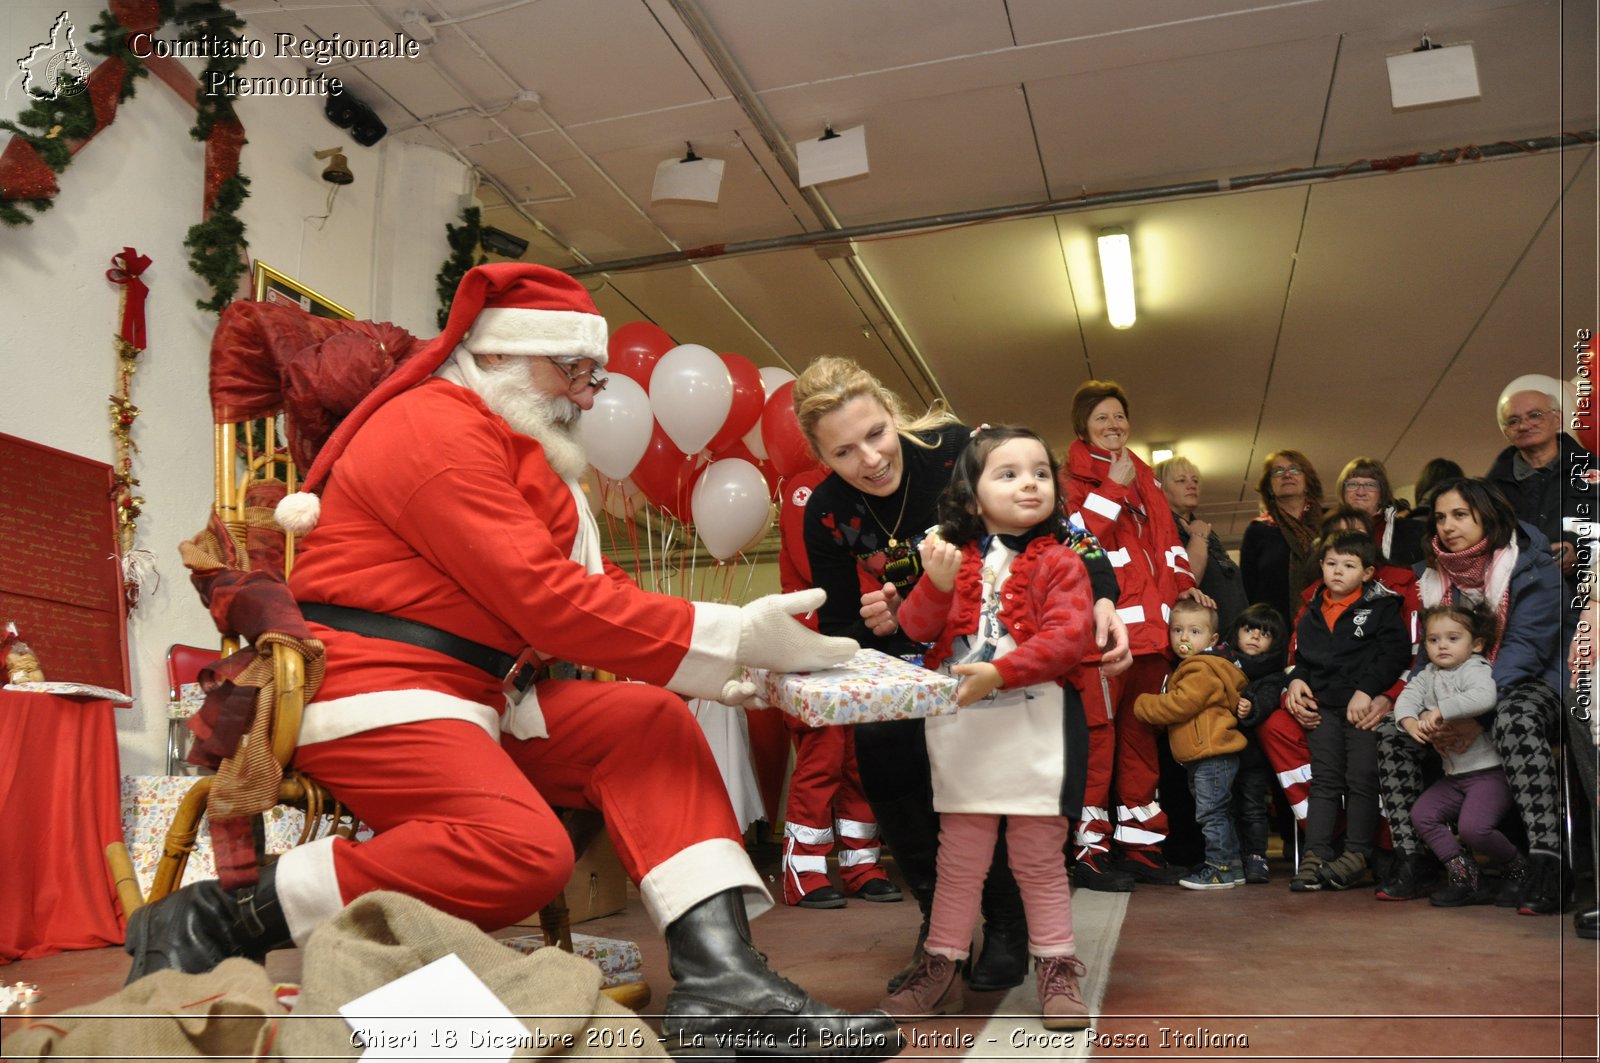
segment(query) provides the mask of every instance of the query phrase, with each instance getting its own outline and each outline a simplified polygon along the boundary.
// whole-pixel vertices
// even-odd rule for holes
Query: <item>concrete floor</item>
[[[1569,917],[1527,917],[1499,908],[1436,909],[1424,902],[1378,903],[1367,888],[1344,893],[1292,894],[1287,890],[1288,866],[1279,859],[1271,884],[1210,893],[1144,885],[1131,895],[1077,894],[1078,952],[1090,966],[1089,997],[1097,1016],[1090,1032],[1046,1034],[1036,1017],[1032,980],[1007,993],[968,994],[965,1014],[909,1025],[902,1059],[1209,1059],[1517,1060],[1596,1059],[1600,958],[1596,942],[1576,938]],[[918,922],[917,908],[909,901],[895,905],[852,901],[846,909],[815,911],[780,906],[755,922],[756,942],[777,969],[829,1003],[851,1008],[871,1008],[884,995],[884,982],[908,957]],[[0,1034],[58,1011],[98,1000],[119,988],[128,962],[121,950],[99,949],[15,963],[0,971],[0,982],[35,982],[43,995],[27,1013],[14,1012],[0,1020]],[[635,892],[623,913],[581,924],[581,932],[639,942],[656,1009],[670,988],[664,946],[649,924]],[[269,957],[268,972],[283,982],[299,978],[299,952],[289,949]],[[757,856],[764,873],[775,874],[775,852],[768,846]]]

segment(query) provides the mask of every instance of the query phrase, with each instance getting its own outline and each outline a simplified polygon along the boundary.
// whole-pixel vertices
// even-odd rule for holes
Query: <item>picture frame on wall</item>
[[[258,260],[253,263],[254,300],[283,305],[295,306],[316,316],[333,319],[352,319],[356,316],[348,309],[268,265]]]

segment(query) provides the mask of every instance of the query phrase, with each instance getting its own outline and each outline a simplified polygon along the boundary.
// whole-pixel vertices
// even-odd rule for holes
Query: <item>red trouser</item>
[[[634,883],[685,847],[711,838],[743,843],[719,772],[693,716],[678,696],[644,684],[549,680],[538,685],[539,701],[551,738],[523,741],[505,735],[499,743],[474,723],[456,720],[431,720],[388,727],[301,747],[294,765],[326,786],[377,834],[366,843],[336,842],[333,869],[344,903],[375,889],[402,892],[491,931],[535,913],[562,890],[572,872],[573,852],[565,829],[551,805],[601,811],[620,861]]]
[[[1081,667],[1073,674],[1073,684],[1082,696],[1089,737],[1086,785],[1076,838],[1078,857],[1107,850],[1113,840],[1124,851],[1157,850],[1168,834],[1167,819],[1157,800],[1159,769],[1156,728],[1135,719],[1132,703],[1139,694],[1159,692],[1169,672],[1168,662],[1158,654],[1136,655],[1129,670],[1106,680],[1095,665]],[[1117,803],[1114,834],[1108,807],[1114,789]]]
[[[1286,708],[1272,713],[1256,730],[1257,741],[1273,770],[1297,821],[1303,822],[1306,818],[1311,776],[1310,758],[1304,730]]]
[[[796,752],[785,815],[785,846],[783,862],[784,902],[796,905],[805,894],[829,885],[825,859],[835,843],[834,822],[838,820],[839,873],[846,892],[856,893],[871,880],[888,878],[879,863],[878,827],[862,790],[856,760],[853,726],[808,727],[786,714],[785,723],[792,735]]]

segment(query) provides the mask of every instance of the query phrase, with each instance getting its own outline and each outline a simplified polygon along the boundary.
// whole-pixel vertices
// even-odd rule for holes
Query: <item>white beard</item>
[[[566,480],[581,479],[588,466],[586,453],[577,434],[577,424],[582,409],[568,397],[549,397],[533,388],[529,376],[529,369],[523,358],[514,358],[495,366],[479,366],[474,380],[467,385],[479,395],[490,409],[504,419],[516,431],[535,439],[543,448],[547,459],[557,474]]]

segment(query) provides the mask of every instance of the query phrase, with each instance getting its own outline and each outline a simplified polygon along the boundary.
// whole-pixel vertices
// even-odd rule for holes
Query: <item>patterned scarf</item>
[[[1296,515],[1280,510],[1273,515],[1286,543],[1289,554],[1289,568],[1290,602],[1299,602],[1304,589],[1320,577],[1313,564],[1312,550],[1318,535],[1321,513],[1317,503],[1308,499],[1300,514]]]
[[[1483,539],[1470,548],[1454,553],[1447,552],[1437,537],[1433,537],[1435,564],[1425,571],[1419,584],[1420,599],[1425,607],[1458,600],[1468,603],[1491,602],[1496,620],[1496,638],[1486,654],[1491,662],[1495,659],[1504,637],[1509,610],[1510,580],[1520,551],[1514,538],[1504,547],[1491,553],[1488,539]]]

